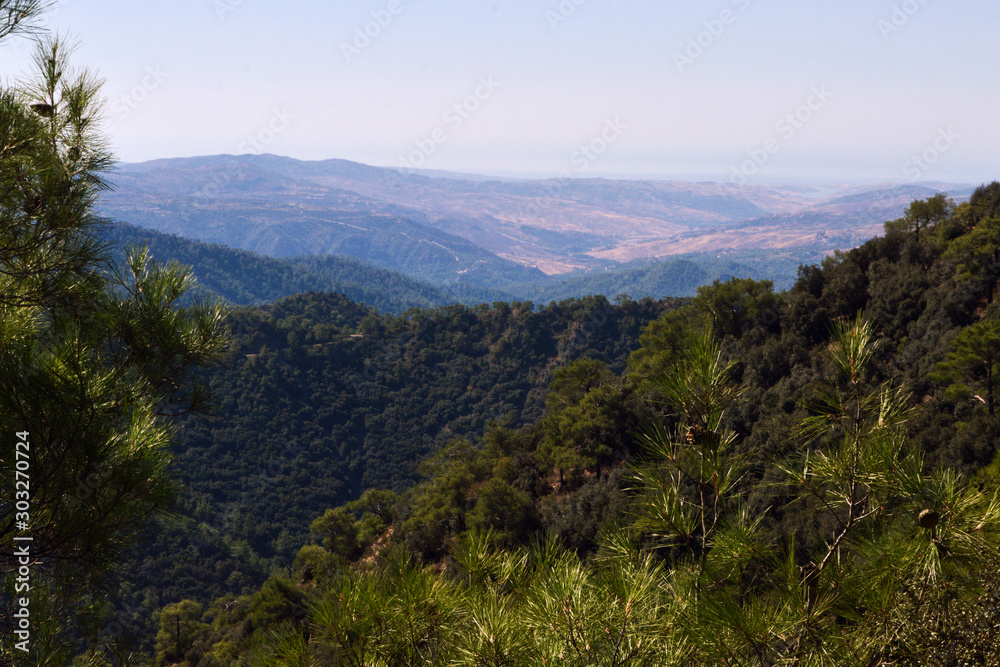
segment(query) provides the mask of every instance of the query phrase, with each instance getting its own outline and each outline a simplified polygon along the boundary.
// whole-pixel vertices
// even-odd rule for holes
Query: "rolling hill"
[[[264,290],[273,297],[293,294],[292,285],[316,284],[331,290],[330,274],[343,282],[354,298],[395,312],[406,304],[473,303],[512,298],[543,301],[593,293],[659,297],[693,294],[698,285],[735,275],[774,280],[778,287],[790,286],[799,263],[813,263],[835,251],[854,247],[881,233],[884,221],[900,217],[910,201],[940,192],[945,184],[877,186],[736,186],[730,184],[592,179],[504,180],[472,175],[405,172],[339,160],[308,162],[270,155],[245,155],[168,159],[120,166],[112,179],[117,187],[101,198],[103,214],[143,228],[294,261],[298,273],[317,275],[288,283],[289,289]],[[400,295],[396,305],[357,290],[368,282],[343,272],[345,264],[324,258],[332,256],[352,258],[424,283],[424,296]],[[968,197],[972,189],[955,185],[949,192],[958,202]],[[231,279],[230,296],[238,294],[242,277]],[[237,303],[261,301],[249,294],[235,298]]]

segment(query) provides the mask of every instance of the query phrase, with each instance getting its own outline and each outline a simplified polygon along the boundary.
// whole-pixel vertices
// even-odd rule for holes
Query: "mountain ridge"
[[[937,194],[939,184],[807,186],[735,185],[726,183],[572,178],[537,180],[495,179],[452,173],[445,175],[371,166],[336,158],[311,162],[267,154],[172,158],[119,166],[113,179],[117,187],[100,200],[105,215],[147,228],[278,257],[336,255],[352,257],[449,290],[493,290],[508,294],[544,293],[546,288],[558,290],[556,277],[632,270],[630,263],[696,254],[783,253],[819,258],[856,246],[881,233],[884,221],[899,218],[913,199]],[[971,188],[956,186],[953,193],[959,202],[971,195]]]

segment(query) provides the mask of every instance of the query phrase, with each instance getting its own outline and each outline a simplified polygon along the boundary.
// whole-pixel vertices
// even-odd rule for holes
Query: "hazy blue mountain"
[[[692,294],[698,285],[734,275],[774,280],[778,287],[790,285],[800,262],[815,262],[836,250],[852,248],[881,233],[884,221],[900,217],[910,201],[940,192],[947,184],[922,184],[819,187],[570,178],[542,180],[492,179],[474,175],[403,171],[334,159],[310,162],[270,155],[245,155],[169,159],[120,166],[113,178],[117,188],[101,199],[105,215],[146,228],[279,258],[301,257],[296,270],[312,284],[327,284],[331,276],[361,287],[367,282],[341,273],[344,264],[335,261],[328,267],[322,257],[350,257],[433,285],[438,292],[417,297],[406,286],[390,305],[387,293],[355,297],[395,311],[405,303],[434,304],[441,298],[466,304],[512,298],[529,298],[539,301],[598,293],[612,297],[621,292],[635,297]],[[954,185],[952,194],[961,202],[971,190]],[[286,295],[284,289],[260,294]]]
[[[246,162],[192,158],[178,168],[174,161],[159,161],[138,166],[122,166],[113,178],[117,188],[102,198],[102,212],[109,217],[149,229],[278,257],[313,254],[348,256],[439,284],[457,283],[492,288],[508,284],[545,281],[547,276],[537,270],[499,257],[462,238],[429,227],[401,214],[400,208],[373,201],[344,190],[318,186],[288,178]]]

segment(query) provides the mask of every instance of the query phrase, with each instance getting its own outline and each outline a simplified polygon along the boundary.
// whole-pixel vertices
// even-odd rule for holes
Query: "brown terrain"
[[[419,230],[398,232],[410,240],[436,246],[461,258],[447,238],[461,238],[499,258],[552,275],[583,269],[605,268],[613,264],[690,253],[806,248],[821,254],[852,247],[880,233],[885,221],[901,217],[909,202],[945,190],[958,200],[968,196],[971,187],[936,184],[907,185],[781,186],[663,181],[588,179],[506,180],[407,173],[338,160],[307,162],[267,155],[178,159],[123,166],[117,192],[105,199],[109,213],[127,221],[129,215],[141,218],[140,225],[280,256],[306,246],[308,252],[350,254],[351,242],[344,234],[373,232],[372,219],[400,219],[450,236],[421,238]],[[217,215],[201,227],[193,224],[202,212]],[[233,220],[242,220],[246,228],[238,233],[228,227]],[[187,226],[169,217],[192,212]],[[308,228],[312,236],[303,241],[295,236]],[[320,233],[337,236],[335,245]]]

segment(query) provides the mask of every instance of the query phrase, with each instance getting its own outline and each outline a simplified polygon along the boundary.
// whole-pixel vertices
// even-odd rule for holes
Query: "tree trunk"
[[[989,281],[987,301],[989,306],[993,303],[998,280],[997,268],[1000,261],[1000,249],[994,248],[992,262],[990,269],[990,277]]]
[[[987,373],[986,382],[988,413],[989,417],[993,417],[995,413],[995,396],[992,378],[994,370],[994,366],[992,358],[987,360],[986,369]]]

